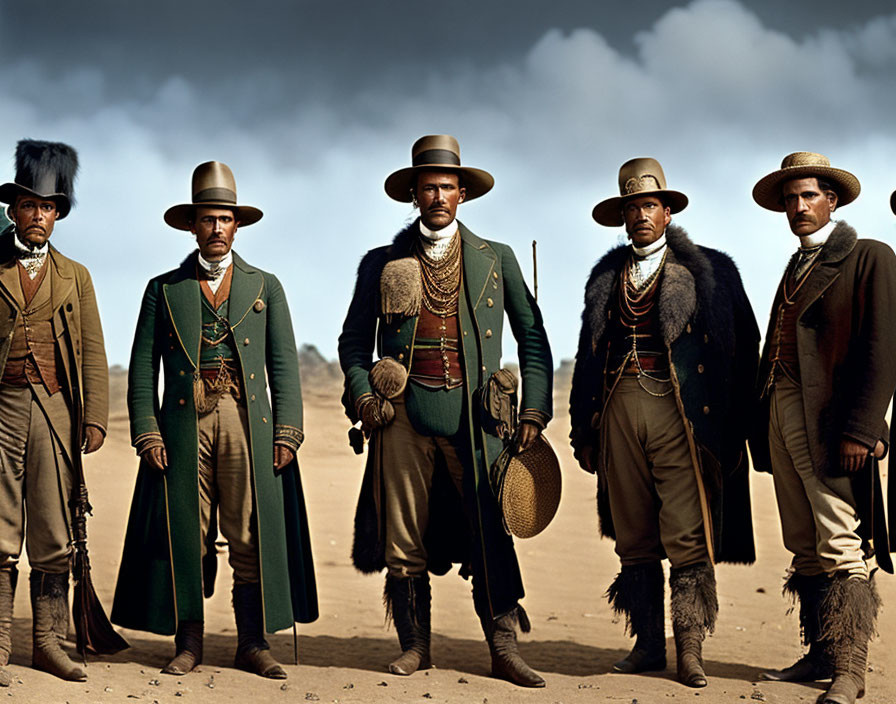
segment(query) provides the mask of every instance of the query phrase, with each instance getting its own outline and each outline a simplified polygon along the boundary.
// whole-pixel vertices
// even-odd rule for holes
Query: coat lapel
[[[460,233],[463,244],[463,273],[464,281],[474,313],[483,296],[491,276],[494,271],[497,257],[493,249],[483,240],[475,235],[458,221]]]
[[[23,310],[25,306],[24,296],[19,279],[18,267],[16,265],[16,259],[13,258],[0,265],[0,284],[7,298],[17,306],[19,310]]]
[[[264,277],[258,270],[250,266],[235,253],[233,255],[234,268],[229,301],[229,319],[232,327],[236,328],[250,311],[255,303],[262,295],[264,284]]]
[[[168,282],[163,285],[163,293],[172,323],[181,346],[195,368],[199,367],[199,357],[201,326],[201,293],[199,283],[195,276],[196,258],[195,253],[188,257]]]
[[[75,284],[74,271],[70,261],[64,257],[51,245],[49,249],[50,268],[47,274],[51,282],[51,305],[54,312],[58,310],[71,294]]]
[[[797,314],[798,319],[834,282],[840,275],[838,264],[852,252],[856,244],[857,236],[854,230],[841,221],[835,227],[819,255],[818,263],[809,274],[804,284],[803,304]],[[794,260],[791,260],[791,264],[784,276],[788,276]]]

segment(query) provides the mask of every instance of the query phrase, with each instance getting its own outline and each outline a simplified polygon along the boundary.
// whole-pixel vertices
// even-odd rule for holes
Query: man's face
[[[49,238],[53,231],[58,214],[56,203],[50,200],[43,200],[37,197],[20,195],[12,206],[7,211],[10,217],[15,224],[19,238],[25,243],[35,246],[42,246]]]
[[[656,196],[644,196],[625,201],[623,205],[623,212],[625,223],[625,227],[630,239],[635,246],[643,247],[651,244],[660,238],[671,220],[670,208],[663,205],[662,201]]]
[[[830,191],[821,191],[816,177],[805,178],[787,181],[782,187],[782,197],[785,210],[793,234],[800,236],[810,235],[828,223],[837,202],[837,195]]]
[[[204,259],[208,261],[218,261],[230,251],[238,227],[238,223],[232,210],[224,208],[196,207],[195,212],[195,218],[191,230],[196,237],[199,250]]]
[[[446,172],[423,172],[418,175],[416,191],[416,198],[419,208],[422,223],[431,230],[438,230],[447,226],[455,219],[457,207],[465,199],[465,189],[459,186],[458,174]]]

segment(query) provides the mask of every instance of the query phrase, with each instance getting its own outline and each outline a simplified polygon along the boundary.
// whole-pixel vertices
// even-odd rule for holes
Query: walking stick
[[[537,241],[533,239],[532,244],[533,270],[534,280],[533,278],[534,286],[534,298],[537,303],[538,297],[538,286],[537,263]]]

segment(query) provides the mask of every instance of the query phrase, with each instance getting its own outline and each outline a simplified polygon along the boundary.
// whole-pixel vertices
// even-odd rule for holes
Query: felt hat
[[[214,161],[209,161],[195,167],[192,177],[192,203],[171,206],[164,214],[165,223],[176,229],[190,231],[196,206],[232,209],[240,227],[246,227],[259,221],[263,215],[262,211],[255,207],[237,204],[236,184],[232,171],[225,163]]]
[[[790,180],[811,177],[819,178],[834,183],[838,198],[838,207],[852,202],[858,197],[861,188],[858,179],[851,173],[845,170],[831,167],[828,158],[820,154],[809,152],[795,152],[782,159],[781,168],[760,179],[753,188],[752,195],[755,202],[764,208],[779,212],[785,211],[781,193],[783,183]]]
[[[595,206],[592,212],[593,219],[600,224],[609,227],[617,227],[625,224],[622,209],[624,202],[629,199],[653,195],[661,196],[673,215],[681,211],[688,205],[688,197],[680,192],[667,189],[665,176],[662,168],[658,161],[652,158],[635,158],[626,162],[620,167],[618,180],[620,195],[606,199]]]
[[[16,173],[14,182],[10,182],[0,185],[0,203],[13,204],[19,195],[31,196],[43,200],[50,200],[56,203],[57,211],[57,219],[63,219],[69,213],[74,202],[73,186],[78,167],[78,159],[76,151],[69,145],[62,143],[23,139],[18,142],[15,154]]]
[[[891,195],[890,201],[891,209],[895,215],[896,213],[896,191],[894,191]]]
[[[494,178],[486,171],[471,167],[461,166],[460,151],[457,140],[452,135],[426,135],[417,140],[412,147],[412,166],[399,169],[388,176],[384,185],[386,193],[393,199],[400,202],[412,202],[411,190],[416,184],[417,174],[423,171],[446,171],[459,174],[465,189],[465,202],[486,194],[494,186]]]
[[[490,481],[502,511],[505,529],[517,537],[524,538],[532,537],[543,531],[555,516],[561,497],[561,476],[559,462],[552,448],[542,433],[538,435],[530,448],[520,454],[514,454],[512,442],[497,458],[490,471]]]

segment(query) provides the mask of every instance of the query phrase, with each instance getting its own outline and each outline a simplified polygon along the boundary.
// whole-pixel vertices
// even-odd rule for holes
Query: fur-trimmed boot
[[[0,686],[6,687],[11,684],[11,675],[6,668],[8,664],[11,651],[11,634],[14,598],[18,575],[18,571],[15,565],[8,565],[0,568]]]
[[[508,613],[493,619],[488,616],[480,614],[480,621],[489,646],[492,664],[492,676],[523,687],[539,688],[545,686],[545,680],[528,666],[519,653],[516,630],[517,626],[526,634],[532,629],[526,613],[522,606],[518,605]]]
[[[203,652],[203,642],[204,622],[199,620],[192,621],[183,621],[178,624],[175,640],[175,657],[160,671],[164,674],[177,675],[186,675],[202,662]]]
[[[402,654],[389,665],[389,671],[394,674],[407,676],[412,674],[419,669],[427,669],[431,667],[430,645],[431,637],[431,589],[428,572],[421,575],[405,578],[387,575],[384,593],[384,601],[387,611],[387,618],[391,614],[398,636]]]
[[[67,602],[68,598],[69,577],[68,573],[48,573],[32,569],[30,576],[30,592],[33,616],[33,646],[32,665],[35,669],[42,670],[68,681],[86,681],[88,675],[68,657],[61,647],[57,627],[63,618],[67,618],[68,610]]]
[[[636,638],[633,649],[625,658],[613,664],[613,671],[624,673],[638,673],[648,671],[665,670],[666,664],[664,613],[664,577],[661,561],[634,565],[624,565],[606,593],[609,602],[616,614],[625,616],[627,632]]]
[[[799,602],[799,619],[803,644],[809,646],[809,651],[792,665],[781,670],[772,670],[760,673],[760,677],[765,680],[795,682],[810,682],[832,678],[833,669],[826,644],[821,638],[821,603],[831,583],[830,577],[825,574],[808,576],[793,572],[786,581],[783,590],[784,594],[790,596],[794,603]]]
[[[260,583],[234,584],[232,592],[233,604],[238,636],[238,643],[234,663],[234,667],[271,679],[287,679],[287,674],[283,667],[274,659],[270,652],[270,647],[264,637],[263,608]]]
[[[715,579],[713,567],[705,562],[670,569],[671,612],[677,659],[677,672],[679,681],[688,686],[697,688],[707,686],[707,681],[703,666],[702,645],[706,632],[713,633],[718,611],[718,604]]]
[[[865,677],[867,666],[868,644],[874,633],[877,614],[881,603],[873,581],[860,577],[851,577],[845,573],[835,575],[822,602],[822,638],[828,643],[833,665],[833,681],[827,692],[819,697],[818,701],[824,704],[852,704],[865,693]]]

